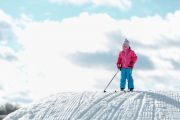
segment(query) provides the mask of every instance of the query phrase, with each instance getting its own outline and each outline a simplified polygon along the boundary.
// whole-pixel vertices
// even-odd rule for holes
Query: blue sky
[[[22,0],[18,0],[12,4],[10,0],[2,0],[0,6],[1,9],[7,13],[15,18],[19,18],[20,17],[22,13],[27,14],[33,17],[33,19],[38,20],[50,19],[53,20],[61,20],[65,18],[79,15],[81,12],[96,13],[106,13],[116,19],[130,18],[133,16],[137,16],[141,17],[148,16],[152,16],[157,14],[163,17],[164,16],[169,12],[174,12],[179,9],[180,4],[180,0],[172,0],[174,1],[166,0],[160,0],[156,1],[150,0],[137,0],[131,1],[131,5],[124,10],[118,7],[110,6],[97,6],[90,2],[85,3],[87,4],[80,5],[76,5],[70,2],[66,3],[53,2],[49,0],[37,0],[39,1],[33,0],[28,0],[30,1]]]
[[[138,60],[133,71],[133,75],[135,83],[135,89],[140,90],[180,90],[180,78],[179,74],[180,60],[180,51],[179,47],[180,43],[180,0],[157,0],[159,1],[151,0],[37,0],[18,0],[13,3],[9,0],[0,0],[0,67],[0,98],[8,100],[18,102],[22,104],[26,104],[30,103],[34,100],[59,92],[74,91],[84,91],[88,90],[92,91],[97,90],[102,91],[116,71],[116,61],[124,39],[128,38],[131,46],[138,56]],[[119,89],[119,82],[120,74],[118,74],[109,89]]]

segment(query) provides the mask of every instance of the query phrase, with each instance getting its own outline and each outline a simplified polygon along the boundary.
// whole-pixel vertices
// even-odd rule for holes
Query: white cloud
[[[66,56],[77,51],[85,52],[108,51],[107,44],[108,40],[105,35],[108,32],[117,27],[114,23],[115,21],[107,15],[105,14],[90,15],[86,13],[82,13],[79,17],[70,18],[65,20],[61,22],[51,21],[45,21],[41,23],[36,22],[28,24],[21,34],[21,38],[22,42],[21,42],[25,49],[18,57],[23,63],[26,67],[26,70],[28,74],[30,88],[36,96],[42,96],[44,92],[46,95],[55,92],[61,91],[84,90],[92,90],[95,83],[94,79],[100,75],[97,71],[101,71],[99,70],[84,69],[73,64],[67,60]]]
[[[80,5],[87,4],[89,4],[87,3],[92,4],[96,6],[107,6],[114,7],[118,8],[122,10],[127,10],[131,8],[131,0],[50,0],[51,2],[55,2],[69,4]]]
[[[15,20],[13,20],[10,16],[6,15],[3,11],[0,10],[0,67],[0,74],[1,72],[0,83],[1,87],[0,96],[2,98],[4,97],[8,99],[8,98],[13,96],[15,92],[16,93],[17,93],[25,91],[28,89],[27,86],[26,76],[22,70],[21,67],[23,66],[18,60],[18,55],[16,47],[13,47],[17,44],[19,44],[18,33],[20,32],[20,28],[17,27]],[[9,96],[10,95],[12,96]]]
[[[105,6],[110,6],[119,8],[123,10],[127,10],[131,8],[131,0],[92,0],[92,3],[98,6],[104,5]]]
[[[37,23],[35,22],[28,25],[21,35],[22,43],[24,45],[26,45],[26,49],[33,49],[37,48],[40,50],[37,50],[41,52],[45,49],[50,48],[52,49],[48,49],[49,52],[54,51],[54,50],[68,53],[73,52],[79,51],[84,52],[94,52],[99,50],[104,51],[108,50],[106,46],[107,42],[107,38],[103,35],[107,32],[110,31],[115,28],[117,28],[114,23],[115,21],[111,18],[105,14],[89,15],[87,13],[83,13],[78,17],[70,18],[65,20],[60,23],[61,22],[51,21],[46,21],[42,23]],[[41,46],[41,49],[38,48]],[[106,21],[103,20],[106,19]]]
[[[129,20],[121,20],[119,21],[120,25],[122,28],[122,32],[131,39],[135,39],[146,45],[150,45],[161,44],[160,42],[164,43],[160,39],[163,37],[167,37],[167,38],[172,40],[172,42],[174,41],[178,41],[178,39],[176,39],[180,37],[179,31],[180,23],[178,22],[180,19],[180,11],[176,11],[174,14],[170,13],[164,18],[163,18],[158,15],[155,16],[142,18],[138,17],[133,17]],[[164,42],[166,42],[165,40]]]

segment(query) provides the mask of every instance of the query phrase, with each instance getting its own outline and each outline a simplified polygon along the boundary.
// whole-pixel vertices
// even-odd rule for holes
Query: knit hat
[[[123,45],[126,44],[130,45],[129,44],[129,40],[128,42],[127,38],[125,38]]]

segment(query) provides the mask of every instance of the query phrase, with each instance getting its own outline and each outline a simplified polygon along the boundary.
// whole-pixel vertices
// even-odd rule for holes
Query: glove
[[[132,66],[128,66],[130,69],[131,67],[131,71],[133,67]]]
[[[121,64],[117,64],[118,69],[120,69],[120,72],[122,67]]]

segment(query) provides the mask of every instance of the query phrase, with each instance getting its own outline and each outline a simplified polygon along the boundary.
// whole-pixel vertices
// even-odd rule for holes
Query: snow
[[[80,93],[76,92],[60,93],[52,95],[46,98],[40,100],[24,108],[22,108],[14,112],[7,116],[4,120],[180,120],[180,92],[176,91],[145,91],[123,92],[119,91],[115,93],[111,91],[105,93],[101,92],[86,92],[88,91]]]

